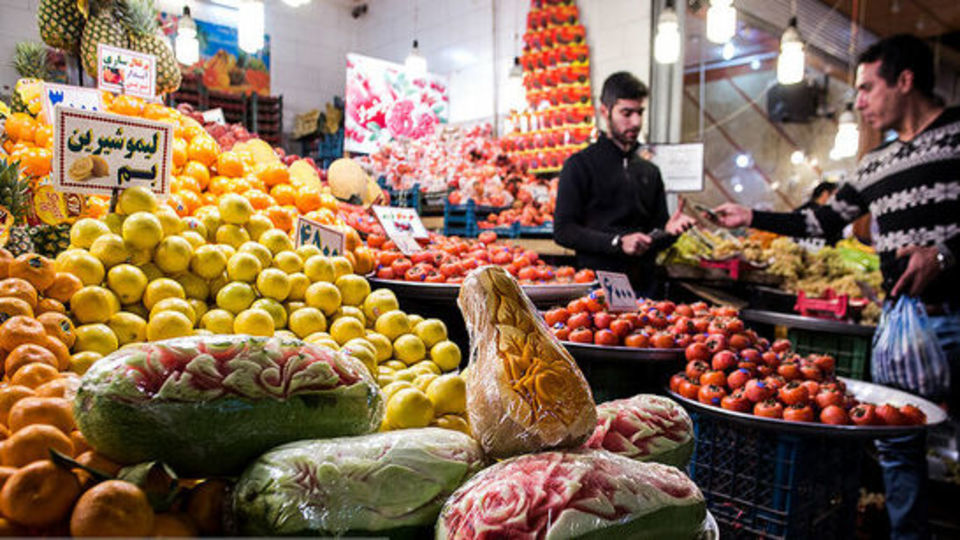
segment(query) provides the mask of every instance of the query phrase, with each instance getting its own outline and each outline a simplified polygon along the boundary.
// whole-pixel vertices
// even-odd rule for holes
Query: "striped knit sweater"
[[[889,292],[906,268],[908,258],[897,259],[897,249],[910,245],[929,246],[936,245],[949,251],[955,259],[960,256],[960,107],[947,108],[925,129],[911,141],[905,142],[896,139],[880,146],[863,157],[851,181],[841,186],[830,203],[817,209],[790,214],[754,211],[752,227],[792,236],[828,236],[839,233],[846,224],[869,212],[877,221],[879,234],[873,241],[880,258],[885,290]],[[925,302],[960,304],[960,265],[955,264],[939,276],[923,295]]]

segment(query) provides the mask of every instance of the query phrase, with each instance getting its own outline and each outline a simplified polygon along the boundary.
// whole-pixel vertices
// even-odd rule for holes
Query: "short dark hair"
[[[600,97],[601,103],[611,109],[619,99],[637,100],[641,100],[647,97],[649,93],[647,86],[631,73],[624,71],[620,71],[612,74],[604,81]]]
[[[913,85],[924,97],[934,98],[934,60],[932,51],[928,44],[918,37],[907,34],[898,34],[878,41],[861,53],[858,60],[858,64],[881,62],[878,73],[890,87],[895,85],[902,71],[908,70],[913,73]]]
[[[833,182],[824,181],[818,184],[814,189],[811,196],[811,200],[815,200],[819,198],[823,193],[834,193],[838,189],[838,185]]]

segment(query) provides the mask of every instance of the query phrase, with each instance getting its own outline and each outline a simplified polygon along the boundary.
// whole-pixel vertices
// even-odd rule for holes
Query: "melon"
[[[341,158],[334,161],[327,170],[327,181],[333,195],[339,199],[347,201],[354,201],[358,204],[368,200],[368,176],[356,161],[350,158]]]
[[[679,404],[668,398],[650,394],[641,394],[629,398],[602,403],[597,406],[598,421],[596,429],[585,445],[590,448],[603,449],[640,461],[652,461],[684,468],[688,465],[694,446],[694,429],[690,416]]]

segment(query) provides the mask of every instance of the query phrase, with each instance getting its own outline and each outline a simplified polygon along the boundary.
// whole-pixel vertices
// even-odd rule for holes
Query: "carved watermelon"
[[[653,461],[683,468],[687,467],[694,448],[694,433],[691,419],[685,410],[669,398],[648,394],[641,394],[630,398],[603,403],[597,406],[598,421],[596,429],[585,445],[590,448],[602,449],[640,461]]]

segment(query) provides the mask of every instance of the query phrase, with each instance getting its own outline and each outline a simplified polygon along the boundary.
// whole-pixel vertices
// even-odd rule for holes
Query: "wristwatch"
[[[941,271],[946,270],[954,265],[956,261],[949,249],[942,245],[936,245],[937,251],[936,259]]]
[[[612,239],[611,244],[611,246],[616,249],[620,249],[621,247],[621,235],[617,235]]]

